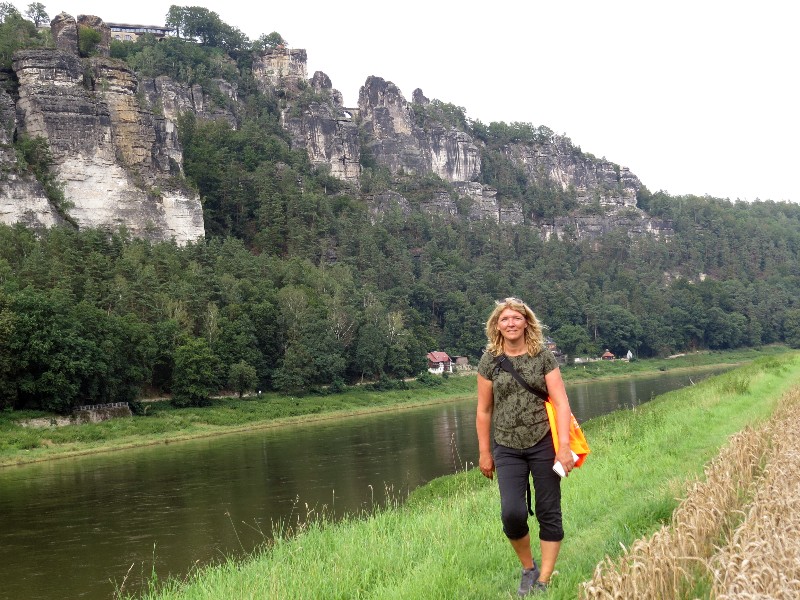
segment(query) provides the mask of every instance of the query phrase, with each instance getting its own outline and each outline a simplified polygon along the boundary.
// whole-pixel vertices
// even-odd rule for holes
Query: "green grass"
[[[787,347],[777,345],[758,348],[727,351],[701,351],[690,353],[674,358],[635,360],[630,362],[620,361],[597,361],[589,363],[565,366],[561,368],[562,374],[565,381],[569,381],[634,375],[639,374],[651,374],[655,372],[664,372],[687,369],[694,369],[724,364],[739,364],[752,361],[756,359],[768,356],[779,356],[790,351]]]
[[[513,598],[518,580],[518,564],[500,528],[497,486],[473,470],[438,479],[412,493],[400,507],[396,499],[388,498],[386,508],[374,514],[330,524],[323,516],[294,536],[280,537],[249,560],[200,569],[182,582],[173,579],[145,596],[151,600],[226,600],[230,598],[357,599]],[[800,382],[800,355],[788,354],[764,358],[699,384],[660,397],[640,407],[600,417],[583,424],[593,451],[585,465],[564,481],[563,492],[566,538],[548,598],[576,598],[579,583],[590,578],[597,563],[666,523],[692,479],[702,476],[703,468],[732,434],[769,416],[784,392]]]

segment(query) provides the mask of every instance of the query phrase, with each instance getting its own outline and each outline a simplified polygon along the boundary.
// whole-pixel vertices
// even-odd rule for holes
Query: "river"
[[[469,399],[413,409],[311,423],[10,468],[0,469],[0,599],[10,600],[110,599],[122,584],[128,593],[142,589],[154,569],[159,578],[184,575],[195,567],[233,556],[242,556],[272,537],[273,531],[305,521],[309,514],[323,513],[333,518],[370,510],[388,499],[401,500],[413,489],[437,477],[471,467],[476,459],[475,400]],[[659,394],[690,384],[713,373],[706,371],[566,385],[574,412],[581,421],[627,406],[637,405]]]

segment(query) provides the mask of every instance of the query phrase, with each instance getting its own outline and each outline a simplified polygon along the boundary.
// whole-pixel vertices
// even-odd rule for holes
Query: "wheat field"
[[[581,586],[580,597],[586,600],[692,598],[702,597],[723,600],[738,599],[800,599],[800,438],[796,433],[796,425],[800,419],[800,387],[786,394],[770,419],[757,428],[747,428],[733,436],[717,457],[706,467],[704,480],[695,482],[672,516],[672,520],[650,537],[638,540],[616,560],[606,559],[597,566],[593,578]]]

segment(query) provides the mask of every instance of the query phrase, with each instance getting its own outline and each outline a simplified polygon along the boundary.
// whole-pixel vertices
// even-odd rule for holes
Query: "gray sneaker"
[[[522,569],[521,581],[517,592],[520,597],[530,594],[533,590],[537,589],[538,579],[540,572],[534,560],[533,567],[530,569]]]

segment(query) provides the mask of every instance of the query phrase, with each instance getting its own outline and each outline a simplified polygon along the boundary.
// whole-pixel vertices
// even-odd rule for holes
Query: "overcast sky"
[[[400,2],[310,0],[292,1],[195,0],[176,4],[206,7],[253,39],[264,33],[279,32],[293,48],[307,49],[309,77],[317,70],[327,73],[350,107],[356,104],[360,87],[371,74],[394,82],[409,101],[415,88],[421,88],[426,96],[463,107],[468,118],[481,121],[530,122],[564,134],[585,151],[630,168],[650,190],[748,200],[800,200],[798,62],[800,58],[799,11],[792,0],[728,1],[557,0],[543,1],[407,0]],[[102,0],[43,1],[51,18],[60,13],[97,15],[106,21],[162,25],[171,2],[147,0],[125,3]],[[27,6],[26,0],[13,0],[21,11]]]

